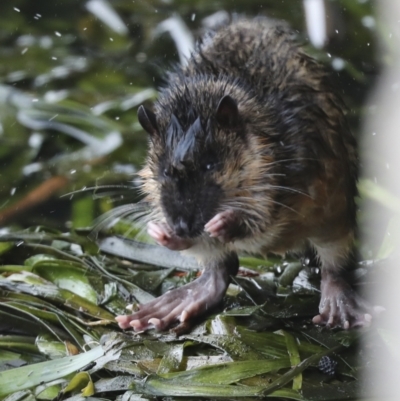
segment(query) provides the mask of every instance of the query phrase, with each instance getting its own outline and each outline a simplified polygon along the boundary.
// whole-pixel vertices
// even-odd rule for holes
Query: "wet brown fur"
[[[167,77],[168,85],[162,90],[154,108],[160,135],[152,137],[147,162],[141,173],[144,192],[152,210],[150,218],[157,221],[165,221],[165,214],[160,203],[162,187],[159,177],[160,156],[168,152],[161,137],[174,114],[183,126],[191,109],[205,122],[213,120],[220,98],[229,94],[237,103],[241,122],[236,129],[216,128],[213,136],[216,148],[230,149],[221,169],[215,172],[213,178],[223,191],[217,212],[231,208],[238,211],[246,228],[246,234],[234,242],[235,249],[266,254],[270,252],[281,253],[302,249],[310,244],[316,248],[324,268],[333,269],[341,268],[347,261],[351,252],[355,225],[355,204],[357,169],[357,158],[355,141],[348,128],[343,112],[343,104],[325,68],[302,51],[287,28],[263,18],[253,20],[240,20],[211,33],[203,39],[185,67],[178,67]]]

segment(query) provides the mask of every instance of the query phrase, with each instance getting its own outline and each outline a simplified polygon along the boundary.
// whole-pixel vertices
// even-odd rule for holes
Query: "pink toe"
[[[161,320],[157,318],[152,318],[148,320],[148,322],[149,324],[154,326],[157,330],[162,330],[164,328],[164,324],[163,324],[162,320]]]

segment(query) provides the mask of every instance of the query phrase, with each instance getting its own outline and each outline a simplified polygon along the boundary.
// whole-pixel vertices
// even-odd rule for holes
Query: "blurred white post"
[[[307,31],[309,38],[314,47],[318,48],[322,48],[325,44],[327,37],[326,15],[325,0],[303,0],[304,7]]]
[[[86,9],[94,15],[104,23],[111,29],[120,35],[124,36],[128,34],[129,32],[127,27],[121,18],[116,12],[108,1],[104,0],[89,0],[86,4]]]
[[[364,124],[364,133],[363,137],[369,153],[376,152],[381,163],[386,163],[387,169],[381,183],[378,175],[378,184],[383,184],[386,188],[399,197],[400,191],[400,0],[376,0],[375,4],[378,12],[380,24],[378,28],[383,36],[381,46],[390,48],[390,66],[385,69],[370,100],[370,104],[377,105],[375,114],[367,118]],[[368,397],[379,399],[388,399],[399,400],[400,368],[400,244],[396,244],[397,249],[387,265],[389,271],[375,288],[376,294],[371,294],[371,299],[387,306],[387,310],[383,314],[377,324],[379,330],[382,326],[392,340],[393,352],[392,366],[388,366],[387,356],[381,356],[381,360],[374,362],[369,376],[364,378],[364,388]],[[363,163],[369,176],[374,176],[379,167],[365,157]],[[378,210],[370,210],[368,215],[377,214]],[[375,216],[375,221],[380,221],[379,216]],[[374,137],[370,136],[373,131]]]
[[[192,34],[186,24],[178,14],[174,14],[174,15],[158,24],[154,31],[154,35],[157,36],[165,32],[168,32],[175,43],[178,53],[181,65],[185,66],[194,48],[194,39]]]

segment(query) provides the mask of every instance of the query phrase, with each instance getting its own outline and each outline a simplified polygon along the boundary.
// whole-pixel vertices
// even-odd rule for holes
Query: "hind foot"
[[[319,307],[319,314],[313,318],[313,323],[317,325],[322,325],[330,328],[339,327],[345,329],[360,327],[367,327],[371,324],[372,318],[384,310],[384,308],[371,306],[363,299],[358,295],[346,280],[337,274],[323,271],[321,282],[321,299]]]
[[[140,306],[138,311],[130,315],[117,316],[116,320],[122,329],[132,328],[136,331],[143,331],[154,327],[156,330],[163,330],[178,322],[183,326],[190,320],[204,313],[211,308],[217,305],[222,299],[229,283],[229,269],[225,267],[218,269],[208,269],[196,280],[179,288],[170,291],[148,303]]]

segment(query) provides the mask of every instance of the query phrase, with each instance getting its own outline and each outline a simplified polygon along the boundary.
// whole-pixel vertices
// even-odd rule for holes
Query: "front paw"
[[[178,251],[183,250],[190,248],[192,244],[191,240],[179,237],[175,234],[167,224],[161,223],[149,222],[147,227],[147,231],[150,236],[160,245],[172,250]]]
[[[218,238],[221,242],[226,243],[230,242],[238,237],[239,231],[239,222],[237,214],[232,210],[226,210],[226,211],[219,213],[212,218],[205,226],[205,231],[209,233],[210,237],[214,238]]]

